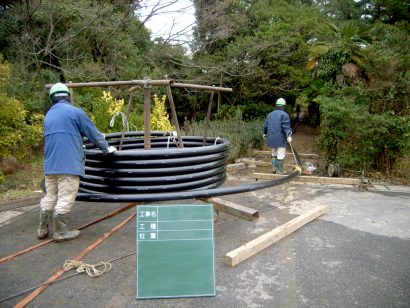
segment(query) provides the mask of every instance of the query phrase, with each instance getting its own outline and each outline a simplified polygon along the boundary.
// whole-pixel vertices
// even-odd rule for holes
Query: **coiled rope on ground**
[[[63,268],[66,272],[72,269],[76,269],[76,272],[79,273],[86,272],[88,276],[94,278],[99,276],[108,271],[112,268],[112,264],[109,262],[105,262],[101,261],[96,264],[92,265],[93,264],[88,264],[82,261],[70,260],[66,260],[63,266]],[[97,267],[103,267],[100,271]]]

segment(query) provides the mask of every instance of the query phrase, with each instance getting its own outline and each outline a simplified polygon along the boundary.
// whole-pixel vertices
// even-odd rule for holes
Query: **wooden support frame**
[[[306,176],[299,176],[295,178],[291,181],[305,183],[332,184],[351,185],[361,185],[362,180],[358,178],[346,178],[328,177]],[[252,178],[257,179],[255,180],[261,179],[265,180],[279,178],[283,177],[286,175],[282,175],[263,173],[253,173]]]
[[[248,207],[237,204],[233,202],[228,201],[218,198],[202,198],[199,200],[206,202],[213,203],[213,206],[216,211],[220,211],[245,220],[252,221],[258,218],[259,218],[259,211]]]
[[[120,86],[133,86],[132,89],[138,86],[143,87],[144,101],[144,149],[151,149],[151,128],[150,123],[151,101],[151,88],[154,86],[163,86],[167,87],[167,92],[172,111],[174,125],[176,126],[177,135],[179,142],[179,147],[184,148],[180,131],[176,112],[171,90],[171,87],[196,89],[206,91],[210,91],[212,100],[215,91],[222,92],[233,92],[232,88],[228,88],[212,86],[201,85],[181,83],[176,83],[172,80],[151,80],[148,76],[143,79],[145,80],[112,81],[95,82],[73,83],[67,83],[66,86],[70,88],[71,95],[73,98],[73,88],[90,87]],[[47,84],[45,89],[50,89],[53,84]],[[123,133],[120,146],[122,147],[122,140],[124,135]],[[206,139],[206,131],[204,137],[204,143]]]
[[[234,266],[254,255],[264,249],[300,228],[301,227],[318,217],[324,214],[327,208],[328,207],[323,205],[312,209],[299,216],[276,228],[228,253],[225,256],[225,263],[230,266]]]

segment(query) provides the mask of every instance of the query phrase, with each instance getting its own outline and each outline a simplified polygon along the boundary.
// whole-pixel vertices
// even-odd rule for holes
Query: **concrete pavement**
[[[63,306],[69,307],[246,307],[410,307],[410,186],[395,186],[371,187],[369,191],[361,191],[352,186],[289,183],[277,187],[241,194],[226,196],[221,198],[260,210],[260,218],[254,221],[247,221],[222,213],[215,223],[216,297],[140,300],[135,300],[135,220],[131,221],[83,258],[86,263],[94,264],[100,261],[112,261],[113,269],[98,278],[90,278],[83,273],[52,284],[27,307]],[[97,239],[135,211],[132,209],[83,230],[80,239],[62,243],[53,243],[4,263],[0,264],[0,301],[12,295],[41,284],[60,269],[66,259],[72,259]],[[223,258],[226,253],[279,226],[307,210],[322,204],[328,205],[328,212],[290,235],[233,268],[223,264]],[[10,210],[17,212],[2,222],[0,213],[0,258],[40,242],[35,237],[38,215],[38,207],[29,207]],[[79,226],[118,208],[120,204],[77,202],[70,216],[73,226]],[[11,307],[29,293],[0,303],[0,307]],[[194,199],[169,203],[197,203]],[[232,179],[224,185],[236,185],[236,181]]]

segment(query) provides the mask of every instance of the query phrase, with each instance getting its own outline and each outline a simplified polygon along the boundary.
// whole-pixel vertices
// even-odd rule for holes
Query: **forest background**
[[[42,127],[44,115],[50,106],[45,85],[57,82],[81,82],[144,79],[170,79],[180,82],[231,87],[234,92],[215,95],[211,126],[219,136],[228,138],[232,144],[233,159],[246,154],[249,145],[261,146],[263,120],[272,109],[276,98],[284,97],[287,101],[286,111],[293,114],[300,109],[310,111],[310,124],[319,128],[318,144],[326,161],[339,163],[346,168],[379,174],[383,177],[409,183],[410,161],[410,73],[409,32],[410,0],[194,0],[196,22],[193,41],[176,43],[169,38],[152,38],[144,23],[175,0],[157,0],[147,16],[141,17],[142,1],[122,0],[59,0],[0,0],[0,182],[17,168],[21,168],[42,155],[43,137]],[[120,131],[122,127],[120,119],[111,128],[108,123],[116,113],[125,109],[128,93],[125,87],[77,88],[74,93],[75,104],[84,109],[103,132]],[[206,115],[210,94],[186,89],[173,89],[179,120],[186,134],[196,133]],[[143,126],[143,92],[133,95],[130,129],[141,130]],[[165,89],[155,88],[156,100],[162,101]]]

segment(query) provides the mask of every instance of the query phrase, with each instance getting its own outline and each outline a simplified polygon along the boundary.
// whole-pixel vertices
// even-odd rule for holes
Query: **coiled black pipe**
[[[300,174],[300,168],[284,178],[230,187],[217,188],[224,183],[226,176],[226,168],[229,146],[229,142],[222,138],[207,138],[204,146],[202,137],[191,136],[183,137],[184,148],[179,148],[176,140],[168,133],[154,131],[151,135],[151,149],[144,150],[144,132],[130,132],[125,134],[125,139],[121,141],[121,133],[107,134],[106,139],[109,144],[115,146],[122,144],[122,150],[109,155],[105,156],[91,144],[85,144],[86,164],[86,175],[80,179],[80,187],[77,200],[82,201],[105,202],[144,202],[177,200],[208,197],[239,193],[267,188],[285,183]],[[300,163],[299,158],[295,152],[298,166]]]

